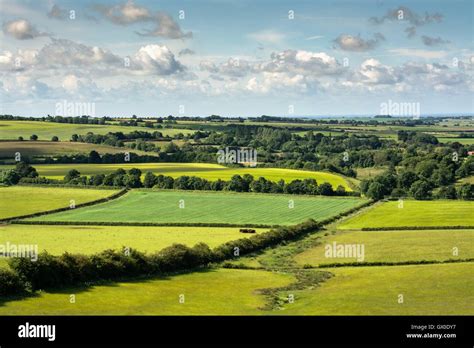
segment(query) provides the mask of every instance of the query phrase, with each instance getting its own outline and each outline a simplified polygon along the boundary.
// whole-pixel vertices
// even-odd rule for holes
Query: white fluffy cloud
[[[41,36],[45,36],[48,34],[39,32],[28,20],[22,19],[17,19],[4,23],[3,28],[4,33],[15,38],[19,40],[23,40],[32,39]]]
[[[381,42],[385,40],[384,36],[379,33],[375,33],[373,39],[364,39],[359,35],[355,36],[347,34],[343,34],[338,37],[334,40],[335,47],[345,51],[362,52],[371,50],[378,46]]]
[[[132,59],[132,69],[139,70],[146,72],[151,72],[160,75],[168,75],[185,70],[184,66],[180,62],[176,60],[174,55],[167,47],[153,44],[142,47],[139,50]]]

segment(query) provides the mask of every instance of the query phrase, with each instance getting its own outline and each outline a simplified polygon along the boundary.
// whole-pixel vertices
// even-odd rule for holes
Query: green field
[[[52,254],[59,255],[65,252],[87,254],[97,253],[107,249],[119,249],[125,246],[149,253],[158,251],[175,243],[193,246],[200,242],[204,242],[212,248],[232,240],[243,238],[251,235],[240,233],[238,228],[192,227],[160,227],[124,226],[82,226],[24,225],[13,224],[0,226],[0,245],[9,242],[13,244],[38,244],[38,251],[45,250]],[[266,230],[256,229],[258,233]]]
[[[449,264],[370,267],[345,267],[329,269],[335,276],[323,283],[318,288],[290,292],[295,296],[294,304],[286,304],[285,309],[280,313],[288,315],[474,315],[474,263],[455,263]],[[399,294],[403,294],[403,304],[398,303]],[[284,293],[282,297],[287,297],[289,293]]]
[[[74,200],[76,205],[87,202],[92,201],[110,196],[119,191],[116,190],[83,189],[75,188],[62,188],[54,187],[50,188],[42,187],[14,186],[9,187],[0,187],[0,215],[0,219],[31,214],[70,206],[70,201]]]
[[[115,283],[84,289],[64,289],[59,292],[42,292],[37,296],[24,299],[0,303],[0,315],[253,315],[273,313],[259,309],[266,304],[265,296],[258,293],[259,289],[285,286],[294,281],[293,276],[264,271],[219,269],[172,276],[160,279],[155,279],[133,282]],[[71,293],[76,295],[76,301],[73,305],[69,301]],[[179,303],[180,295],[184,295],[184,303]]]
[[[93,144],[74,142],[30,141],[0,141],[0,158],[5,158],[14,160],[15,153],[18,152],[23,156],[31,157],[38,156],[52,156],[77,154],[79,153],[88,154],[93,150],[101,154],[109,153],[113,154],[117,153],[132,152],[143,155],[147,155],[151,154],[143,151],[135,150],[125,147],[116,147],[104,145]]]
[[[444,143],[453,142],[457,142],[461,144],[468,145],[474,144],[474,138],[466,138],[448,137],[440,137],[438,136],[437,138],[439,142]]]
[[[125,164],[56,164],[34,165],[40,175],[55,179],[62,179],[70,169],[76,169],[83,175],[105,174],[113,172],[119,168],[127,169],[134,168],[139,168],[144,173],[150,171],[156,174],[161,174],[174,177],[185,176],[198,176],[210,180],[228,180],[234,175],[239,175],[250,174],[257,178],[262,176],[269,180],[278,181],[282,179],[286,181],[291,181],[297,179],[313,178],[317,180],[318,184],[325,182],[330,182],[335,189],[339,185],[343,186],[349,191],[350,189],[345,179],[341,176],[330,173],[277,168],[229,168],[218,164],[200,163],[129,163]],[[3,168],[10,168],[10,166],[3,166]]]
[[[263,194],[207,192],[165,191],[134,190],[115,200],[105,203],[50,215],[38,217],[30,220],[37,221],[65,221],[88,222],[145,222],[168,223],[220,223],[243,224],[288,225],[300,223],[310,218],[321,220],[348,210],[365,202],[365,200],[357,198],[296,196]],[[184,208],[179,208],[180,200],[184,200]],[[289,208],[290,200],[293,200],[294,208]]]
[[[367,227],[375,227],[426,226],[474,226],[474,202],[465,201],[447,200],[425,201],[403,200],[403,208],[399,208],[398,201],[385,202],[377,205],[372,208],[344,221],[337,227],[340,229],[359,229]]]
[[[309,249],[300,254],[296,255],[295,259],[299,265],[308,264],[314,266],[321,264],[355,262],[357,258],[326,258],[325,253],[326,244],[332,245],[335,241],[338,244],[364,244],[364,262],[397,262],[419,260],[434,260],[441,261],[451,259],[463,259],[474,258],[474,229],[472,230],[451,230],[395,231],[344,231],[324,238],[319,245]],[[457,248],[459,255],[453,255],[453,248]]]
[[[135,130],[142,131],[160,131],[164,136],[168,135],[172,136],[179,133],[190,134],[195,132],[191,130],[170,128],[162,129],[150,129],[143,127],[138,127],[111,125],[100,125],[78,124],[59,123],[36,121],[8,121],[0,120],[0,140],[16,140],[21,136],[27,141],[32,134],[36,134],[40,140],[50,140],[54,136],[58,136],[60,141],[68,141],[73,134],[84,135],[89,132],[96,134],[105,134],[109,132],[118,132],[129,133]]]

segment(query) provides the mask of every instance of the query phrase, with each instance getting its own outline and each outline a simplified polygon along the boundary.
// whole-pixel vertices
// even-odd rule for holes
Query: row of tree
[[[142,174],[141,170],[137,168],[133,168],[127,171],[123,169],[118,169],[114,172],[109,174],[97,174],[89,177],[85,176],[81,176],[80,172],[74,169],[70,170],[62,182],[75,185],[108,186],[135,188],[139,188],[143,187],[147,188],[189,190],[231,191],[238,192],[276,193],[311,195],[340,196],[357,195],[357,193],[346,191],[344,187],[340,185],[334,190],[331,184],[327,183],[318,184],[315,179],[294,180],[290,182],[286,182],[283,180],[276,182],[268,180],[262,176],[256,179],[250,174],[241,175],[235,175],[228,181],[221,180],[211,181],[195,176],[182,176],[175,178],[163,175],[156,175],[151,172],[147,172],[142,180],[141,178]],[[23,180],[23,182],[33,182],[36,180]]]

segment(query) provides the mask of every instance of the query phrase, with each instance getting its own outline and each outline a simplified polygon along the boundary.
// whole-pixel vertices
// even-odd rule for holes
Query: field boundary
[[[103,226],[154,226],[158,227],[162,226],[189,227],[238,227],[261,228],[271,228],[284,227],[287,225],[277,225],[255,224],[241,224],[219,223],[171,223],[149,222],[99,222],[83,221],[85,222],[77,221],[35,221],[15,220],[10,222],[13,224],[34,225],[72,225]],[[66,210],[70,210],[67,207]]]
[[[414,260],[395,262],[376,261],[372,262],[359,262],[337,263],[333,263],[323,264],[316,266],[307,266],[303,268],[310,269],[326,268],[349,267],[360,267],[383,266],[396,266],[411,265],[434,264],[459,263],[469,262],[473,262],[474,258],[469,258],[467,259],[458,259],[436,260]]]
[[[397,226],[389,227],[364,227],[360,229],[361,231],[387,231],[408,230],[445,230],[456,229],[474,229],[474,226],[464,225],[465,226],[459,225],[455,225],[457,226],[403,226],[395,227]],[[353,230],[359,230],[359,229],[350,229]]]
[[[72,210],[70,207],[66,207],[62,208],[59,208],[36,213],[19,216],[1,219],[0,218],[0,223],[10,222],[11,223],[15,223],[19,219],[33,218],[36,217],[55,213]],[[111,200],[117,199],[125,194],[130,190],[124,189],[110,196],[96,200],[79,204],[76,205],[74,209],[93,205],[107,202]]]

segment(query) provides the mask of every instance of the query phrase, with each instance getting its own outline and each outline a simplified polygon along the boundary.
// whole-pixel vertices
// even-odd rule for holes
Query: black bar
[[[5,348],[18,345],[77,345],[92,344],[109,345],[179,344],[226,344],[286,344],[290,345],[307,343],[314,347],[320,344],[330,345],[349,344],[432,346],[442,345],[452,347],[473,347],[474,337],[473,316],[369,316],[359,317],[349,316],[327,317],[298,316],[294,317],[282,316],[263,316],[259,317],[237,316],[162,317],[152,316],[147,317],[123,316],[118,317],[106,316],[14,316],[0,318],[0,347]],[[28,323],[38,325],[55,325],[55,340],[50,343],[47,338],[18,338],[19,326]],[[407,338],[407,334],[455,334],[456,338]],[[424,330],[419,329],[426,326]]]

